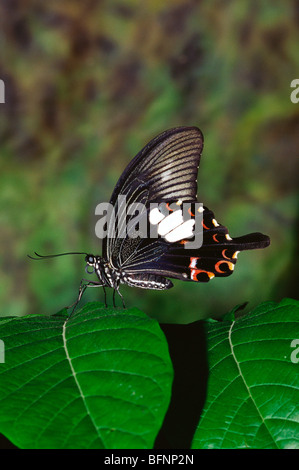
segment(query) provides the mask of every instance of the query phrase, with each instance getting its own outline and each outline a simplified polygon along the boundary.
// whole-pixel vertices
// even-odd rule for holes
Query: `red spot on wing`
[[[190,260],[189,268],[194,268],[196,265],[196,261],[200,258],[198,257],[191,257]]]
[[[191,257],[189,267],[191,271],[190,278],[194,281],[199,281],[197,277],[199,275],[197,274],[203,273],[207,274],[210,279],[211,279],[216,276],[215,275],[214,273],[204,270],[200,269],[196,269],[196,263],[199,258],[197,257]]]

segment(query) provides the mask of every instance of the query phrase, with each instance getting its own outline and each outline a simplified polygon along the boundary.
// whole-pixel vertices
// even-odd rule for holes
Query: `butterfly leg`
[[[102,286],[104,291],[105,306],[106,309],[107,307],[107,301],[106,290],[104,286]]]
[[[70,315],[71,316],[75,310],[83,295],[87,287],[103,287],[101,283],[95,281],[91,281],[83,278],[80,283],[79,290],[78,298],[77,299],[74,303],[67,307],[67,309],[69,309],[73,307],[72,311]],[[105,305],[106,303],[106,294],[105,296]],[[84,283],[85,280],[85,285]]]
[[[119,290],[119,285],[116,285],[113,292],[113,303],[114,307],[116,307],[115,300],[115,292],[117,292],[120,297],[121,297],[124,310],[126,308],[123,296],[122,295]]]
[[[119,296],[120,296],[122,300],[123,307],[125,310],[126,307],[123,296],[122,295],[119,290],[118,288],[117,291],[117,292]]]

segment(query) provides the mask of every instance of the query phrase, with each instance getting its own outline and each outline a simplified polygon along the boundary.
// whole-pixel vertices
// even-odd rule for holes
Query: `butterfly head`
[[[85,260],[88,266],[90,266],[95,267],[96,261],[96,259],[97,257],[93,255],[89,254],[87,256],[86,254]]]
[[[103,270],[103,258],[99,256],[91,255],[93,254],[89,254],[85,256],[86,265],[85,270],[87,274],[93,274],[95,271],[100,278],[100,276]]]

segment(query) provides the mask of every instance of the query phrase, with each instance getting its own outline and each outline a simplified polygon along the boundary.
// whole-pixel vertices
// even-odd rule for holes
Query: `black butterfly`
[[[95,286],[110,287],[114,289],[113,302],[115,306],[115,291],[122,297],[119,288],[120,284],[147,289],[163,290],[172,288],[173,284],[169,278],[179,279],[185,281],[206,282],[215,277],[224,277],[232,274],[240,251],[267,247],[270,243],[269,237],[259,233],[254,233],[233,239],[229,236],[227,228],[217,222],[212,211],[204,206],[202,215],[203,241],[202,246],[196,250],[184,246],[188,240],[183,238],[170,243],[163,235],[157,238],[131,237],[129,233],[123,238],[118,238],[117,219],[108,222],[108,234],[116,229],[115,238],[103,238],[102,256],[86,254],[87,272],[91,267],[98,277],[98,282],[82,280],[78,302],[87,286]],[[110,201],[119,217],[124,208],[119,206],[118,195],[124,195],[128,204],[139,202],[145,206],[148,222],[150,217],[150,203],[157,202],[169,204],[175,202],[180,204],[197,202],[197,175],[203,144],[203,135],[197,127],[179,127],[165,131],[149,142],[135,157],[126,168],[117,183]],[[133,216],[129,216],[126,220],[128,224]]]

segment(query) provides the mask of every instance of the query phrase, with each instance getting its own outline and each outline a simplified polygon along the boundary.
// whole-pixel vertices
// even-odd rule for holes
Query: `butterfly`
[[[266,247],[271,243],[269,237],[260,233],[253,233],[236,238],[231,238],[226,227],[217,222],[213,212],[203,205],[201,209],[201,218],[202,244],[198,249],[188,248],[188,243],[196,231],[195,224],[183,218],[182,206],[189,203],[189,214],[194,216],[193,211],[197,201],[197,174],[203,147],[203,135],[197,127],[178,127],[165,131],[153,139],[135,156],[122,173],[111,196],[110,202],[117,216],[108,221],[107,233],[114,233],[111,237],[107,236],[103,239],[101,256],[85,253],[86,272],[97,274],[98,281],[81,280],[78,302],[87,286],[102,286],[106,295],[105,286],[113,289],[113,302],[115,306],[115,291],[119,294],[124,305],[124,301],[119,289],[121,284],[145,289],[164,290],[174,287],[171,279],[195,282],[207,282],[216,277],[226,277],[233,273],[239,252]],[[119,195],[125,196],[127,204],[141,203],[144,210],[142,215],[146,217],[147,228],[156,226],[158,235],[154,237],[146,236],[130,236],[130,229],[125,236],[119,237],[120,226],[119,222],[125,209],[124,205],[120,200]],[[130,224],[134,216],[126,215],[124,223]],[[164,204],[169,210],[168,216],[160,207]],[[170,209],[173,205],[177,205],[177,210]],[[151,209],[154,202],[159,206]],[[37,255],[41,259],[45,257]]]

